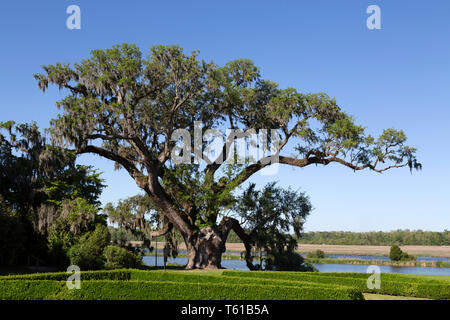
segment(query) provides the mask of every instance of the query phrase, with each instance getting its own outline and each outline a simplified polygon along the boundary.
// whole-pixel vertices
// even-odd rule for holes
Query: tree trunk
[[[185,269],[218,269],[222,268],[221,263],[221,257],[223,252],[225,252],[225,241],[224,234],[215,228],[207,227],[202,229],[196,234],[192,235],[186,242],[188,262]]]

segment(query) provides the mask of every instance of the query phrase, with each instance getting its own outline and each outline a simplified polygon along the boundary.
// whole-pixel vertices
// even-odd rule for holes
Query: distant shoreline
[[[297,251],[303,253],[311,252],[318,249],[323,251],[327,254],[356,255],[389,256],[390,246],[379,246],[357,245],[328,245],[306,244],[299,244]],[[418,256],[426,256],[433,257],[450,258],[450,246],[426,246],[410,245],[400,246],[400,248],[404,251],[411,255]]]
[[[306,253],[320,249],[326,253],[324,254],[350,255],[389,256],[390,246],[351,245],[329,245],[307,244],[299,244],[297,250],[300,253]],[[428,246],[406,245],[399,248],[411,255],[418,256],[424,256],[446,258],[450,258],[450,246]],[[236,252],[244,251],[246,247],[241,243],[226,243],[226,250],[229,251],[238,251]],[[162,249],[164,245],[163,241],[157,243],[158,248]],[[179,250],[184,250],[185,248],[184,242],[179,245]],[[137,242],[131,242],[136,244]],[[153,241],[152,245],[154,245]]]

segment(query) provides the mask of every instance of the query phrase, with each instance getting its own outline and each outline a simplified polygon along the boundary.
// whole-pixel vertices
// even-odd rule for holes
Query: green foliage
[[[88,221],[80,221],[73,218],[79,211],[74,203],[84,207],[98,205],[98,198],[104,186],[99,174],[89,166],[75,165],[75,153],[58,147],[47,144],[46,139],[40,132],[36,124],[16,124],[11,121],[0,123],[0,188],[1,207],[0,216],[4,227],[13,222],[17,235],[9,235],[6,230],[0,237],[6,236],[11,240],[0,240],[0,244],[5,243],[4,251],[9,253],[7,258],[0,254],[0,264],[26,264],[29,256],[37,256],[46,263],[57,266],[65,266],[67,262],[67,251],[81,231],[88,231]],[[82,216],[98,223],[97,210],[91,210],[92,214]]]
[[[114,228],[111,232],[113,243],[125,247],[128,241],[133,240],[143,241],[142,249],[146,248],[152,251],[151,242],[153,236],[154,238],[154,233],[163,228],[167,224],[167,220],[163,215],[158,213],[158,209],[153,200],[150,196],[138,194],[123,200],[119,200],[116,205],[108,202],[104,207],[103,212],[108,218],[111,223],[115,224],[118,228]],[[167,230],[164,236],[165,242],[169,249],[169,255],[173,257],[177,257],[178,247],[178,240],[174,230]]]
[[[98,199],[105,185],[103,184],[104,179],[100,178],[100,173],[91,166],[78,165],[74,168],[70,168],[62,173],[57,179],[53,179],[46,181],[45,191],[48,197],[47,203],[52,203],[60,207],[65,200],[73,200],[83,198],[88,203],[94,205],[99,205],[100,203]]]
[[[307,255],[308,258],[312,258],[321,259],[325,258],[326,256],[324,252],[325,251],[323,251],[319,249],[316,250],[312,252],[309,252]]]
[[[26,230],[18,214],[13,213],[4,201],[2,195],[0,195],[0,265],[11,265],[15,263],[18,256],[20,256],[24,254],[26,243]]]
[[[353,289],[341,288],[320,288],[304,286],[299,288],[292,286],[269,285],[241,284],[227,284],[207,283],[200,285],[193,283],[164,282],[150,281],[123,281],[109,280],[83,281],[81,290],[68,290],[64,282],[50,281],[14,281],[0,281],[0,298],[18,300],[27,299],[100,300],[226,300],[230,299],[235,300],[362,300],[362,295]]]
[[[209,275],[191,274],[180,272],[141,271],[131,270],[118,270],[107,272],[103,271],[93,272],[82,272],[81,290],[66,290],[65,281],[58,281],[68,277],[66,273],[54,274],[46,280],[54,277],[55,281],[43,280],[36,275],[24,276],[21,281],[19,276],[0,277],[0,299],[22,299],[26,297],[22,292],[28,293],[31,299],[100,299],[104,300],[115,299],[127,299],[138,300],[145,299],[166,300],[229,300],[300,300],[342,300],[363,299],[361,293],[353,288],[341,286],[327,286],[318,284],[270,279],[255,279],[243,277],[237,284],[234,277],[229,277]],[[31,292],[22,289],[28,287],[33,289],[37,283],[46,290]],[[118,274],[122,281],[117,281]],[[109,276],[111,280],[105,279]]]
[[[407,253],[402,251],[399,246],[395,245],[393,245],[390,250],[390,252],[389,256],[392,261],[406,261],[415,260],[415,257],[407,254]]]
[[[251,241],[257,248],[264,248],[266,255],[265,262],[265,268],[269,270],[295,270],[312,271],[311,267],[304,264],[303,258],[294,251],[297,246],[296,238],[288,233],[293,229],[296,236],[300,236],[304,223],[312,208],[309,199],[304,193],[296,192],[290,189],[285,190],[279,187],[274,183],[269,183],[261,191],[255,190],[255,184],[250,184],[249,186],[237,200],[235,207],[235,211],[245,222],[245,226]]]
[[[450,231],[446,230],[442,232],[435,232],[418,230],[414,231],[406,230],[395,230],[397,231],[383,232],[366,232],[362,233],[354,232],[332,231],[324,232],[307,232],[302,234],[301,238],[297,239],[299,243],[312,244],[351,245],[392,245],[392,243],[397,243],[400,245],[427,245],[446,246],[450,245]]]
[[[402,250],[396,245],[393,245],[390,250],[390,254],[389,255],[390,259],[394,261],[398,261],[402,260],[403,254]]]
[[[94,231],[87,233],[82,236],[77,244],[71,247],[68,254],[72,265],[77,265],[83,270],[94,270],[103,268],[105,263],[105,258],[103,255],[104,248],[110,243],[110,235],[106,226],[98,224]]]
[[[381,289],[367,289],[367,279],[370,274],[362,273],[337,273],[273,272],[269,271],[259,272],[225,270],[221,275],[163,271],[145,271],[124,269],[109,271],[81,271],[82,290],[74,290],[70,293],[58,291],[60,289],[64,290],[68,273],[52,273],[4,276],[0,277],[0,299],[43,299],[54,298],[67,299],[71,298],[86,299],[231,299],[286,299],[362,299],[361,292],[370,292],[374,293],[435,299],[450,299],[450,282],[446,280],[438,280],[408,275],[381,273]],[[62,283],[60,287],[54,283]],[[245,291],[238,294],[239,289]],[[177,290],[175,284],[180,285]]]
[[[104,50],[92,50],[90,57],[72,65],[59,63],[43,67],[43,73],[34,75],[39,88],[44,91],[52,84],[69,93],[56,105],[62,111],[51,123],[51,135],[57,143],[74,145],[77,153],[93,153],[114,161],[116,168],[125,168],[142,190],[160,190],[152,193],[161,215],[166,217],[187,238],[199,234],[199,229],[206,227],[218,227],[220,223],[217,219],[230,209],[234,200],[232,192],[249,179],[252,175],[270,164],[267,157],[254,163],[248,161],[233,164],[210,158],[206,165],[176,166],[170,159],[170,154],[177,142],[171,138],[176,129],[184,128],[194,137],[195,121],[202,120],[201,135],[207,129],[222,129],[224,125],[242,130],[275,128],[282,142],[277,154],[281,163],[302,168],[311,165],[338,163],[354,170],[370,169],[380,173],[392,168],[406,167],[420,169],[415,154],[416,150],[406,145],[406,136],[401,130],[385,129],[379,137],[372,137],[337,105],[336,100],[323,93],[300,93],[294,88],[280,88],[277,83],[262,78],[258,67],[249,59],[237,59],[222,66],[200,60],[196,51],[186,55],[179,46],[153,46],[148,57],[144,57],[136,45],[127,43]],[[296,234],[303,224],[304,212],[296,218],[289,220]],[[281,243],[288,238],[280,232],[270,234],[270,239]],[[188,148],[186,155],[189,161],[204,149]],[[293,208],[286,201],[272,209],[293,212]],[[282,148],[291,145],[298,154],[287,155]],[[277,255],[283,252],[272,244],[271,249]],[[3,127],[8,130],[10,123],[4,123]],[[285,234],[286,228],[277,222]]]
[[[285,250],[280,252],[273,252],[269,253],[265,261],[266,263],[266,270],[287,271],[298,271],[309,272],[316,271],[315,267],[305,262],[304,258],[299,254],[295,252]]]
[[[61,250],[62,252],[66,252],[79,240],[81,235],[89,231],[94,230],[97,223],[106,225],[105,219],[97,214],[99,210],[98,208],[83,198],[76,198],[73,200],[63,200],[61,203],[61,208],[58,215],[54,217],[51,225],[48,229],[48,236],[47,236],[50,252],[54,252],[56,250]]]
[[[81,280],[130,280],[131,278],[132,271],[138,271],[136,270],[124,269],[122,270],[106,270],[84,271],[80,272],[81,276]],[[0,276],[0,280],[45,280],[66,281],[70,274],[65,272],[55,272],[51,273],[38,273],[26,274],[14,275]]]
[[[105,258],[105,263],[104,267],[107,269],[136,268],[141,265],[141,256],[137,255],[129,250],[116,246],[111,245],[104,248],[103,254]]]
[[[0,280],[0,300],[50,300],[55,299],[56,295],[63,290],[65,290],[66,285],[66,281],[38,280],[40,281],[20,280],[8,280],[6,281]]]
[[[395,274],[381,274],[381,289],[369,289],[367,286],[367,279],[371,274],[335,273],[330,273],[278,272],[269,272],[271,271],[259,272],[231,271],[224,271],[223,275],[227,276],[244,277],[272,278],[296,281],[305,281],[323,284],[338,285],[356,287],[362,292],[366,292],[424,298],[437,299],[450,299],[450,285],[448,281],[426,280],[421,280],[415,281],[415,278],[409,277],[405,277]]]

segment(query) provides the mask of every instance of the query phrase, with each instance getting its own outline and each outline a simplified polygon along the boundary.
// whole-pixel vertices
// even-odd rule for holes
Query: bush
[[[319,249],[316,250],[312,252],[310,252],[307,254],[307,258],[315,258],[322,259],[326,257],[325,252]]]
[[[311,272],[317,270],[313,266],[306,263],[301,255],[295,252],[289,251],[285,251],[277,253],[269,253],[266,262],[266,270],[283,271],[302,271],[306,272],[307,271]]]
[[[101,269],[104,267],[105,259],[103,255],[103,251],[110,241],[110,235],[106,226],[98,224],[95,230],[86,234],[81,237],[80,241],[69,250],[70,264],[79,266],[83,270],[92,270]]]
[[[389,256],[392,261],[404,261],[415,260],[415,257],[407,254],[407,253],[402,251],[399,246],[395,245],[393,245],[390,250],[390,254]]]
[[[112,245],[105,247],[103,254],[106,260],[105,264],[105,268],[108,269],[134,268],[140,267],[141,263],[141,257],[128,250],[127,249]]]

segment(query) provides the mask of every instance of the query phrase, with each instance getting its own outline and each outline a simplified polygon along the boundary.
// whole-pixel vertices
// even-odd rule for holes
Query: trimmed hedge
[[[358,288],[361,292],[365,292],[416,297],[435,299],[450,299],[450,285],[447,281],[417,279],[417,282],[414,277],[406,278],[398,277],[394,275],[381,274],[381,289],[369,289],[367,286],[367,279],[371,274],[323,273],[325,274],[315,273],[283,272],[275,272],[265,271],[261,272],[229,271],[223,271],[224,276],[265,278],[313,282],[324,284],[333,285],[350,286]],[[400,281],[391,281],[391,279],[396,279]]]
[[[0,285],[0,299],[17,300],[65,299],[84,300],[214,300],[359,300],[363,298],[360,292],[354,289],[340,288],[321,288],[304,286],[300,288],[291,286],[244,284],[207,283],[199,284],[183,282],[140,281],[104,280],[93,280],[83,281],[80,290],[68,290],[65,281],[35,280],[1,280]]]
[[[450,280],[442,279],[443,280],[435,279],[421,278],[415,275],[404,274],[392,273],[381,273],[380,275],[382,280],[401,282],[422,282],[432,284],[449,284]],[[318,272],[313,273],[304,273],[307,274],[318,276],[334,277],[357,278],[367,279],[371,275],[368,273],[354,273],[340,272],[332,273]]]
[[[81,271],[81,280],[130,280],[132,271],[135,271],[131,269],[119,269],[117,270],[109,270],[87,271]],[[16,275],[0,276],[0,280],[49,280],[66,281],[70,274],[65,272],[57,272],[55,273],[39,273]]]
[[[56,294],[58,294],[66,286],[66,282],[59,281],[45,280],[34,281],[30,280],[0,280],[0,300],[34,300],[55,299]]]
[[[300,288],[275,285],[235,284],[209,283],[199,284],[182,282],[138,281],[101,281],[83,282],[81,290],[65,290],[69,293],[64,296],[65,299],[115,299],[176,300],[290,300],[309,300],[313,299],[330,300],[345,300],[362,299],[361,293],[357,291],[353,291],[346,289],[323,289],[318,290],[314,287],[304,287]]]
[[[335,286],[297,281],[243,277],[236,281],[236,277],[232,277],[217,275],[205,275],[180,272],[161,271],[115,270],[113,271],[89,271],[81,273],[81,290],[68,290],[66,286],[67,272],[55,273],[16,275],[0,277],[0,299],[114,299],[192,299],[221,300],[226,299],[243,300],[363,300],[360,290],[353,287]]]
[[[163,271],[149,271],[126,269],[121,270],[101,271],[87,271],[81,272],[81,280],[132,280],[155,281],[183,282],[194,283],[220,283],[227,284],[236,282],[236,278],[223,275],[200,274],[196,273]],[[329,287],[329,285],[315,282],[266,278],[243,277],[239,279],[238,284],[276,285],[291,286],[302,286]],[[0,277],[0,280],[50,280],[63,281],[67,280],[69,274],[64,272],[56,273],[41,273],[21,275],[15,275]],[[345,285],[343,288],[352,288]]]
[[[300,289],[304,292],[294,299],[362,299],[361,292],[366,292],[437,299],[450,299],[450,282],[445,280],[423,279],[404,275],[381,273],[381,289],[367,289],[367,278],[371,275],[364,273],[331,273],[277,272],[223,271],[222,275],[166,271],[148,271],[128,269],[115,270],[89,271],[81,272],[82,285],[88,286],[94,293],[103,288],[111,286],[107,284],[101,284],[102,288],[94,290],[90,283],[102,283],[95,280],[106,280],[114,284],[120,292],[120,282],[132,282],[138,281],[143,282],[159,283],[156,287],[160,290],[160,283],[175,283],[192,287],[208,287],[212,285],[231,286],[229,292],[237,285],[264,287],[270,287]],[[59,281],[64,283],[70,274],[63,272],[57,273],[48,273],[4,276],[0,277],[2,293],[0,298],[7,299],[18,295],[18,291],[23,290],[21,297],[29,299],[50,299],[59,293],[58,286],[53,283]],[[9,284],[11,290],[6,290],[5,280],[27,280],[24,287],[20,284]],[[128,294],[139,299],[139,286],[131,285],[133,289]],[[184,292],[184,299],[199,299],[191,296],[188,291]],[[177,291],[169,289],[168,297],[173,293],[173,300],[177,295]],[[76,293],[71,293],[57,298],[68,298]],[[279,299],[286,299],[281,291]],[[52,284],[47,288],[47,282]],[[121,299],[120,296],[112,299]],[[92,293],[86,293],[87,297]],[[103,299],[100,295],[98,299]],[[258,299],[256,295],[253,299]]]

